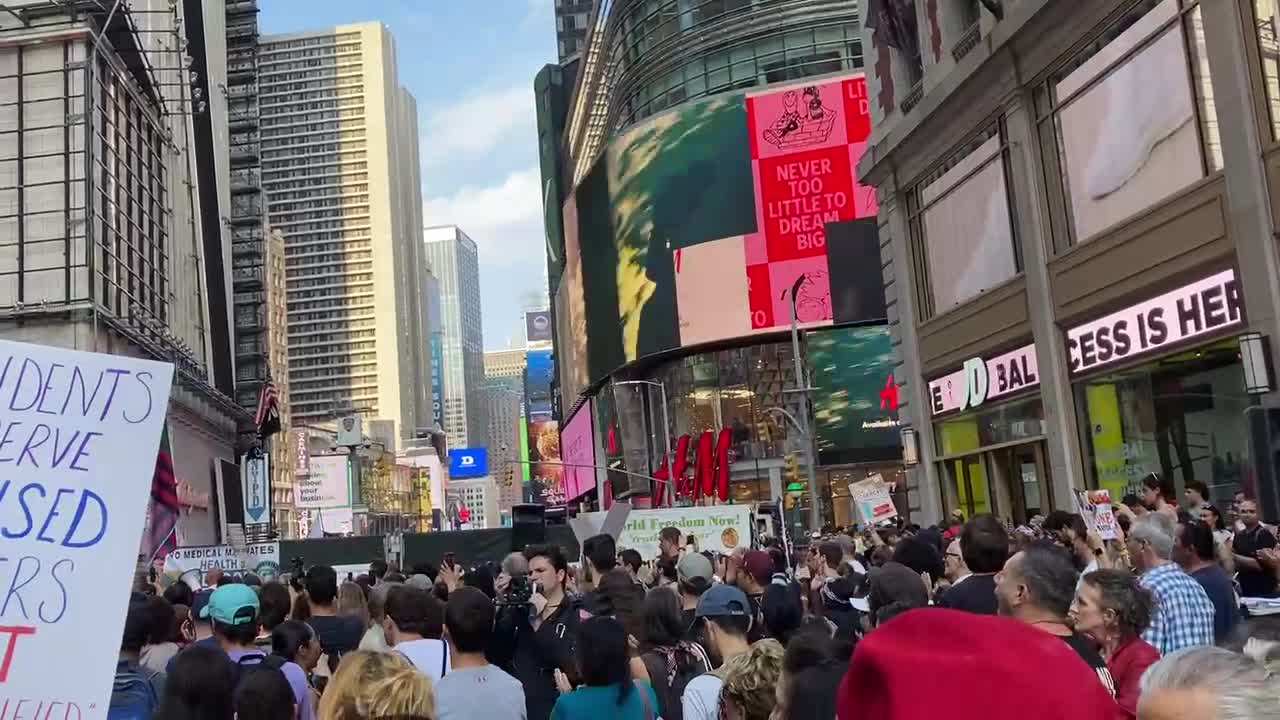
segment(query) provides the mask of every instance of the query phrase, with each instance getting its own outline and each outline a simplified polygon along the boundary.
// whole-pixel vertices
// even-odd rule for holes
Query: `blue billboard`
[[[432,412],[433,426],[443,428],[444,421],[443,412],[443,366],[442,333],[432,333],[430,340],[431,368]]]
[[[552,413],[551,388],[554,376],[554,363],[551,349],[530,349],[526,353],[525,395],[529,420],[534,421],[549,419]]]
[[[473,448],[449,449],[449,474],[451,478],[465,478],[480,477],[488,475],[487,448]]]

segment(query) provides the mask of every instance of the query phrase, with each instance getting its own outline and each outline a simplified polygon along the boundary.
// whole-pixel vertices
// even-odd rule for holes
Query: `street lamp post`
[[[794,366],[799,392],[803,393],[803,406],[798,418],[783,410],[796,426],[802,437],[807,457],[807,472],[810,500],[810,529],[814,531],[821,529],[821,518],[817,488],[814,444],[808,428],[808,383],[804,373],[800,350],[799,333],[796,304],[796,296],[800,287],[807,278],[806,274],[801,274],[789,290],[790,296],[789,301],[792,345]],[[783,296],[787,294],[788,290],[783,290]]]

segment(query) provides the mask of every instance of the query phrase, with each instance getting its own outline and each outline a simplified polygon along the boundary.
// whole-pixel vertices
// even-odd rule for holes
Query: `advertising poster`
[[[902,458],[898,416],[898,389],[893,376],[893,358],[888,325],[827,330],[810,333],[806,338],[809,371],[819,465],[892,460]]]
[[[531,349],[526,352],[525,395],[529,417],[535,421],[549,418],[552,412],[551,389],[554,373],[554,363],[551,349]]]
[[[306,478],[296,478],[296,507],[303,509],[315,509],[350,506],[350,496],[348,455],[321,455],[311,457],[311,473]]]
[[[551,314],[549,310],[527,311],[525,315],[526,335],[526,341],[529,346],[544,345],[551,344],[553,337],[553,330],[551,320]]]
[[[880,265],[874,224],[833,234],[831,226],[876,216],[875,189],[859,185],[853,172],[870,132],[865,78],[858,74],[687,103],[624,130],[579,184],[566,206],[566,271],[580,260],[586,335],[589,377],[600,377],[635,359],[672,349],[778,330],[790,324],[790,289],[800,281],[796,295],[799,320],[807,327],[864,321],[884,314],[859,302],[868,272]],[[832,244],[848,242],[859,247],[852,255]],[[841,261],[833,273],[832,257]]]
[[[570,420],[565,425],[561,433],[561,450],[563,466],[563,485],[566,502],[571,502],[582,495],[594,489],[596,484],[595,455],[595,446],[593,428],[593,404],[590,400],[583,404]]]
[[[875,474],[864,480],[849,484],[850,495],[854,502],[859,521],[863,523],[876,523],[892,519],[898,515],[897,511],[892,498],[892,490],[889,485],[884,482],[882,476]]]
[[[655,559],[659,553],[659,535],[663,528],[673,526],[680,530],[682,537],[695,536],[698,550],[727,554],[737,549],[750,547],[752,536],[751,508],[747,505],[723,505],[708,507],[671,508],[648,510],[633,510],[629,515],[625,526],[618,539],[618,549],[634,549],[645,559]]]
[[[130,594],[169,398],[173,368],[168,364],[0,340],[0,404],[4,405],[0,460],[6,471],[0,490],[0,527],[4,527],[6,600],[0,606],[0,640],[6,649],[0,669],[5,717],[106,718]],[[59,670],[74,667],[72,680]]]
[[[443,404],[443,335],[439,333],[433,333],[430,339],[432,411],[433,427],[443,427],[444,423]]]
[[[457,448],[448,450],[449,462],[449,473],[451,478],[466,478],[483,477],[489,473],[487,449],[483,447],[479,448]]]
[[[1187,72],[1188,62],[1181,23],[1174,23],[1160,37],[1130,57],[1095,84],[1090,84],[1153,32],[1179,15],[1179,2],[1164,0],[1055,85],[1056,97],[1066,103],[1060,112],[1059,127],[1076,236],[1081,241],[1135,214],[1200,179],[1203,174],[1201,149],[1195,119],[1194,102]]]
[[[280,560],[279,542],[250,544],[240,549],[227,545],[182,547],[175,550],[166,557],[164,573],[174,579],[181,579],[196,588],[201,587],[206,572],[212,569],[221,569],[224,573],[234,575],[252,572],[265,581],[277,578],[280,573]]]
[[[555,420],[529,420],[528,425],[528,432],[530,479],[528,487],[530,501],[548,505],[558,505],[566,503],[563,485],[563,469],[561,457],[559,427]]]

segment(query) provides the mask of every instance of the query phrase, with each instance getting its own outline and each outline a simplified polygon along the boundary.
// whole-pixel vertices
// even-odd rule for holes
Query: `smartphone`
[[[453,568],[455,565],[455,552],[446,552],[443,557],[443,564],[448,567]]]

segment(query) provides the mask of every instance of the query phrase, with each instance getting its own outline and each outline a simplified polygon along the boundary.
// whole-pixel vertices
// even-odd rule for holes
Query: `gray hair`
[[[1219,708],[1221,720],[1280,720],[1280,686],[1264,667],[1249,657],[1220,648],[1201,646],[1181,650],[1166,656],[1148,669],[1141,679],[1141,692],[1143,696],[1165,690],[1203,690],[1213,695]]]
[[[1160,559],[1165,560],[1171,559],[1175,542],[1176,526],[1172,519],[1160,513],[1151,512],[1135,520],[1132,525],[1129,535],[1132,540],[1139,542],[1146,542]]]
[[[528,575],[529,571],[529,567],[528,560],[523,553],[517,552],[513,552],[506,556],[502,563],[502,571],[511,577],[522,577]]]

